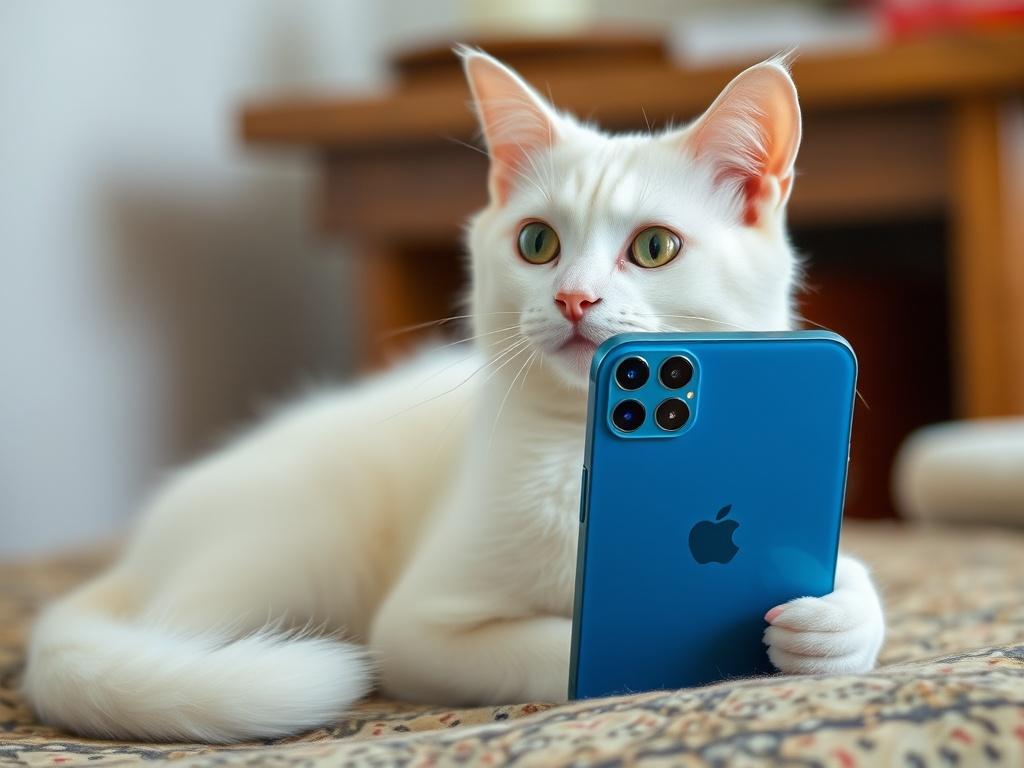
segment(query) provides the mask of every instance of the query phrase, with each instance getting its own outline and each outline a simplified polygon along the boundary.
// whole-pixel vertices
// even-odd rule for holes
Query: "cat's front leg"
[[[841,555],[837,564],[834,592],[822,597],[803,597],[773,608],[764,616],[769,625],[764,635],[770,661],[782,672],[789,674],[840,674],[866,672],[874,667],[884,636],[884,621],[881,602],[866,567],[856,559]]]
[[[572,622],[565,617],[536,615],[518,617],[478,611],[473,605],[463,618],[454,620],[448,615],[450,607],[462,615],[465,605],[454,607],[461,602],[476,604],[478,596],[441,595],[406,581],[391,595],[382,607],[371,634],[370,647],[379,660],[381,684],[386,693],[403,699],[455,705],[496,704],[529,701],[559,702],[566,700]]]

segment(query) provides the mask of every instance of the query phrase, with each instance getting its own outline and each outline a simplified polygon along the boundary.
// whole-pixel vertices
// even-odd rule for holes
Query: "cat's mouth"
[[[599,344],[578,331],[574,331],[559,347],[559,351],[574,353],[578,351],[583,351],[588,350],[591,355]]]
[[[557,352],[563,363],[569,370],[574,380],[586,380],[594,353],[600,342],[596,341],[583,333],[578,329],[573,329],[572,333],[557,347]]]

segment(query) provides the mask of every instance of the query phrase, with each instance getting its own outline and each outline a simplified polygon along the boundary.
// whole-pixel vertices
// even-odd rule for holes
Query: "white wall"
[[[341,90],[370,87],[381,79],[382,52],[397,40],[451,24],[449,3],[370,3],[357,0],[218,0],[46,2],[32,0],[0,6],[0,557],[80,544],[118,531],[163,469],[253,414],[262,401],[281,397],[305,378],[344,373],[352,325],[344,304],[345,261],[315,239],[310,226],[309,196],[313,163],[303,156],[249,151],[235,139],[235,111],[246,96],[293,88]]]
[[[457,18],[478,18],[494,0],[8,0],[0,4],[0,557],[78,545],[119,531],[161,473],[257,413],[260,404],[286,396],[307,379],[344,374],[353,324],[345,303],[347,260],[311,233],[312,158],[280,152],[258,152],[240,146],[235,134],[235,110],[249,96],[296,89],[338,92],[371,88],[382,81],[384,53],[402,42],[438,41],[462,35]],[[573,1],[599,15],[661,20],[710,3],[642,0],[628,7],[600,0]]]

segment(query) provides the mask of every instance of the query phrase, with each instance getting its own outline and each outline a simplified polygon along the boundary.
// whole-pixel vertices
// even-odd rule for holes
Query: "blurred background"
[[[956,418],[1024,413],[1024,181],[1024,39],[1021,2],[936,0],[883,2],[602,0],[435,0],[218,0],[67,2],[0,4],[0,474],[0,559],[89,544],[121,530],[162,474],[303,389],[366,371],[401,351],[402,341],[379,343],[390,329],[455,313],[462,274],[460,224],[484,199],[485,160],[459,143],[476,140],[452,41],[477,42],[518,68],[559,105],[618,130],[694,118],[742,66],[798,45],[794,74],[806,112],[805,139],[792,206],[793,239],[809,261],[804,316],[850,337],[860,357],[863,404],[858,405],[847,508],[857,517],[898,515],[890,494],[893,459],[902,440],[920,425]]]

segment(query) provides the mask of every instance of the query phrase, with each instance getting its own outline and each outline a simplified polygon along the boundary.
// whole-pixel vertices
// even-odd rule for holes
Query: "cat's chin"
[[[586,390],[588,384],[590,368],[594,353],[599,344],[587,338],[577,335],[561,344],[550,359],[553,368],[564,382],[572,388]]]

